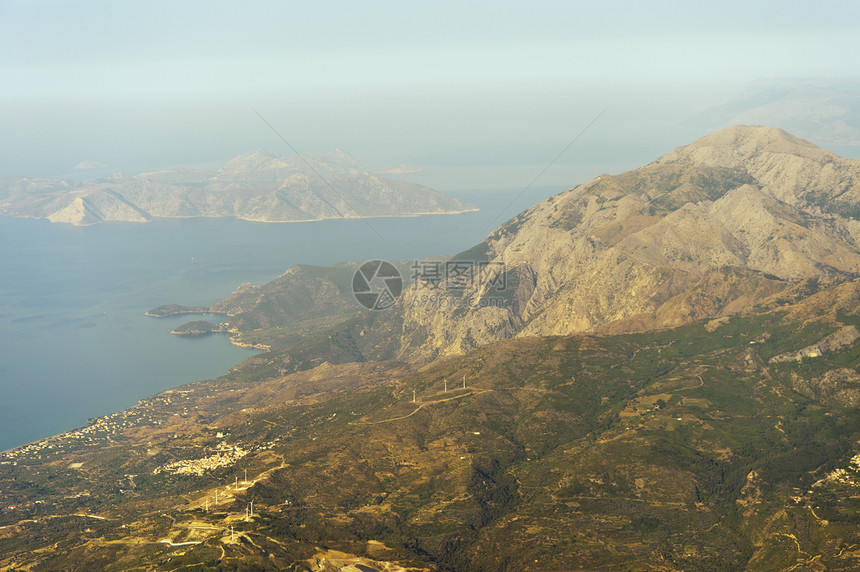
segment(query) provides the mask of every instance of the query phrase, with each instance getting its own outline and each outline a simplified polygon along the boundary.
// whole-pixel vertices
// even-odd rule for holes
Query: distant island
[[[134,175],[119,173],[100,179],[89,181],[17,177],[0,177],[0,216],[46,219],[55,222],[84,226],[110,221],[145,222],[160,218],[228,217],[265,222],[293,222],[335,219],[412,216],[431,214],[456,214],[475,211],[475,207],[421,185],[383,177],[369,172],[364,165],[343,151],[307,156],[282,156],[271,151],[261,150],[234,157],[216,171],[204,171],[182,166]]]

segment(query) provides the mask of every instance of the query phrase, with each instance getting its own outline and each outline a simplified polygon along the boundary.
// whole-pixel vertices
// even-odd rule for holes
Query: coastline
[[[215,335],[171,341],[168,331],[191,314],[217,314],[207,305],[190,304],[182,310],[162,314],[151,311],[165,300],[187,299],[220,300],[240,283],[267,282],[294,264],[335,264],[341,261],[379,258],[402,259],[442,252],[456,252],[471,244],[471,227],[460,224],[459,217],[428,217],[416,212],[401,216],[380,216],[372,225],[386,236],[409,229],[404,239],[381,245],[377,236],[367,232],[336,248],[327,242],[331,225],[349,225],[348,218],[333,218],[321,225],[247,225],[237,217],[182,217],[202,220],[172,221],[168,217],[151,219],[154,225],[110,224],[79,232],[72,224],[49,224],[49,219],[1,215],[6,258],[24,261],[8,271],[12,293],[27,303],[7,321],[8,331],[20,330],[10,319],[32,316],[31,328],[34,336],[45,330],[46,341],[38,351],[77,357],[59,367],[48,360],[24,359],[30,352],[23,342],[8,343],[1,364],[27,383],[18,385],[3,415],[4,450],[73,428],[84,419],[128,407],[127,395],[137,399],[199,379],[215,379],[254,353],[272,350],[227,332],[228,347]],[[76,319],[61,322],[41,311],[44,301],[55,300],[57,290],[76,288],[63,298],[64,307],[86,312]],[[150,327],[139,323],[140,335],[127,329],[120,317],[129,315],[130,298],[146,305],[132,310],[141,319],[163,317],[167,319]],[[86,341],[93,348],[108,348],[115,360],[98,362],[105,372],[84,366],[91,357],[79,347]],[[484,202],[464,211],[480,225],[493,214],[487,205],[495,198],[489,194]],[[92,285],[66,279],[96,265],[102,274],[95,290]],[[260,244],[289,244],[308,233],[313,237],[308,249],[259,249]],[[35,285],[26,278],[31,267],[54,267],[50,279]],[[133,257],[124,255],[141,241],[149,246]],[[49,390],[56,379],[63,379],[63,393]],[[122,360],[135,366],[109,369]],[[229,314],[222,314],[211,322],[227,321]],[[150,354],[160,356],[155,361],[144,358]]]
[[[167,311],[163,313],[153,313],[165,306],[162,306],[145,312],[144,316],[156,318],[166,318],[179,316],[196,314],[203,315],[218,315],[229,316],[228,312],[217,311],[213,311],[206,307],[201,307],[201,309],[195,309],[191,308],[172,311]]]
[[[189,215],[151,216],[148,220],[132,219],[108,219],[85,223],[69,222],[57,220],[53,220],[48,217],[37,217],[29,215],[22,216],[0,212],[0,216],[9,218],[47,221],[54,224],[61,224],[79,227],[94,226],[103,223],[129,223],[142,224],[162,220],[201,219],[233,219],[249,222],[279,224],[318,222],[322,221],[343,220],[387,219],[402,218],[415,218],[423,216],[442,215],[457,215],[481,211],[477,206],[469,209],[445,211],[411,212],[400,214],[389,214],[358,216],[324,217],[305,219],[278,220],[255,218],[246,216],[229,214],[221,215]]]
[[[247,349],[252,349],[266,351],[271,351],[271,346],[264,344],[256,344],[238,341],[238,336],[228,336],[228,341],[233,345],[240,348]]]
[[[241,334],[234,330],[228,329],[227,323],[221,323],[212,328],[202,331],[193,330],[185,331],[178,329],[170,330],[170,334],[180,337],[194,338],[203,337],[214,334],[227,334],[227,338],[230,344],[239,348],[266,351],[271,351],[271,346],[264,344],[257,344],[240,341]],[[146,312],[145,316],[157,318],[167,318],[185,315],[214,315],[231,316],[226,312],[210,311],[207,309],[196,310],[192,307],[169,311],[162,313],[155,313],[160,307]]]

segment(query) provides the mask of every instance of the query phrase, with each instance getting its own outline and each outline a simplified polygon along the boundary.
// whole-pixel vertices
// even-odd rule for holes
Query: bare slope
[[[505,265],[506,290],[499,293],[489,279],[478,280],[463,292],[443,288],[448,304],[415,304],[433,288],[426,284],[418,284],[404,299],[404,330],[414,339],[414,331],[424,332],[421,350],[429,355],[461,353],[498,339],[520,335],[565,335],[579,332],[634,331],[678,325],[706,317],[715,317],[745,311],[783,290],[808,280],[834,283],[860,273],[860,223],[853,218],[860,203],[860,161],[840,158],[776,128],[739,126],[719,132],[671,152],[648,166],[615,176],[604,175],[543,202],[514,218],[460,258],[491,261],[485,272]],[[502,308],[491,301],[500,296],[506,300]],[[403,342],[407,352],[415,350],[414,344]]]

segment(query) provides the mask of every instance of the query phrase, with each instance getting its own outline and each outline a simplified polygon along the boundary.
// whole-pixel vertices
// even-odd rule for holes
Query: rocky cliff
[[[723,130],[669,153],[645,167],[617,175],[603,175],[534,206],[496,230],[482,244],[456,257],[483,266],[467,288],[455,290],[446,283],[417,282],[404,296],[404,354],[418,350],[429,356],[462,353],[504,337],[562,335],[580,332],[617,332],[669,327],[700,319],[742,312],[788,290],[838,282],[860,274],[860,222],[855,219],[860,201],[860,161],[841,158],[776,128],[743,126]],[[421,339],[420,348],[409,340]]]

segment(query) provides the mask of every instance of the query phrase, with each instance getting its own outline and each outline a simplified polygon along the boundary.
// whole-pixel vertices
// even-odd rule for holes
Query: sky
[[[860,2],[706,2],[466,2],[261,1],[253,2],[0,0],[0,176],[73,177],[103,164],[108,171],[137,172],[180,164],[212,167],[240,153],[266,148],[284,154],[292,153],[281,137],[302,154],[343,149],[376,170],[404,165],[419,172],[409,177],[444,191],[525,186],[542,172],[539,184],[572,186],[595,174],[633,168],[703,134],[680,126],[686,118],[731,99],[751,83],[770,78],[857,78],[856,54],[860,53]]]

